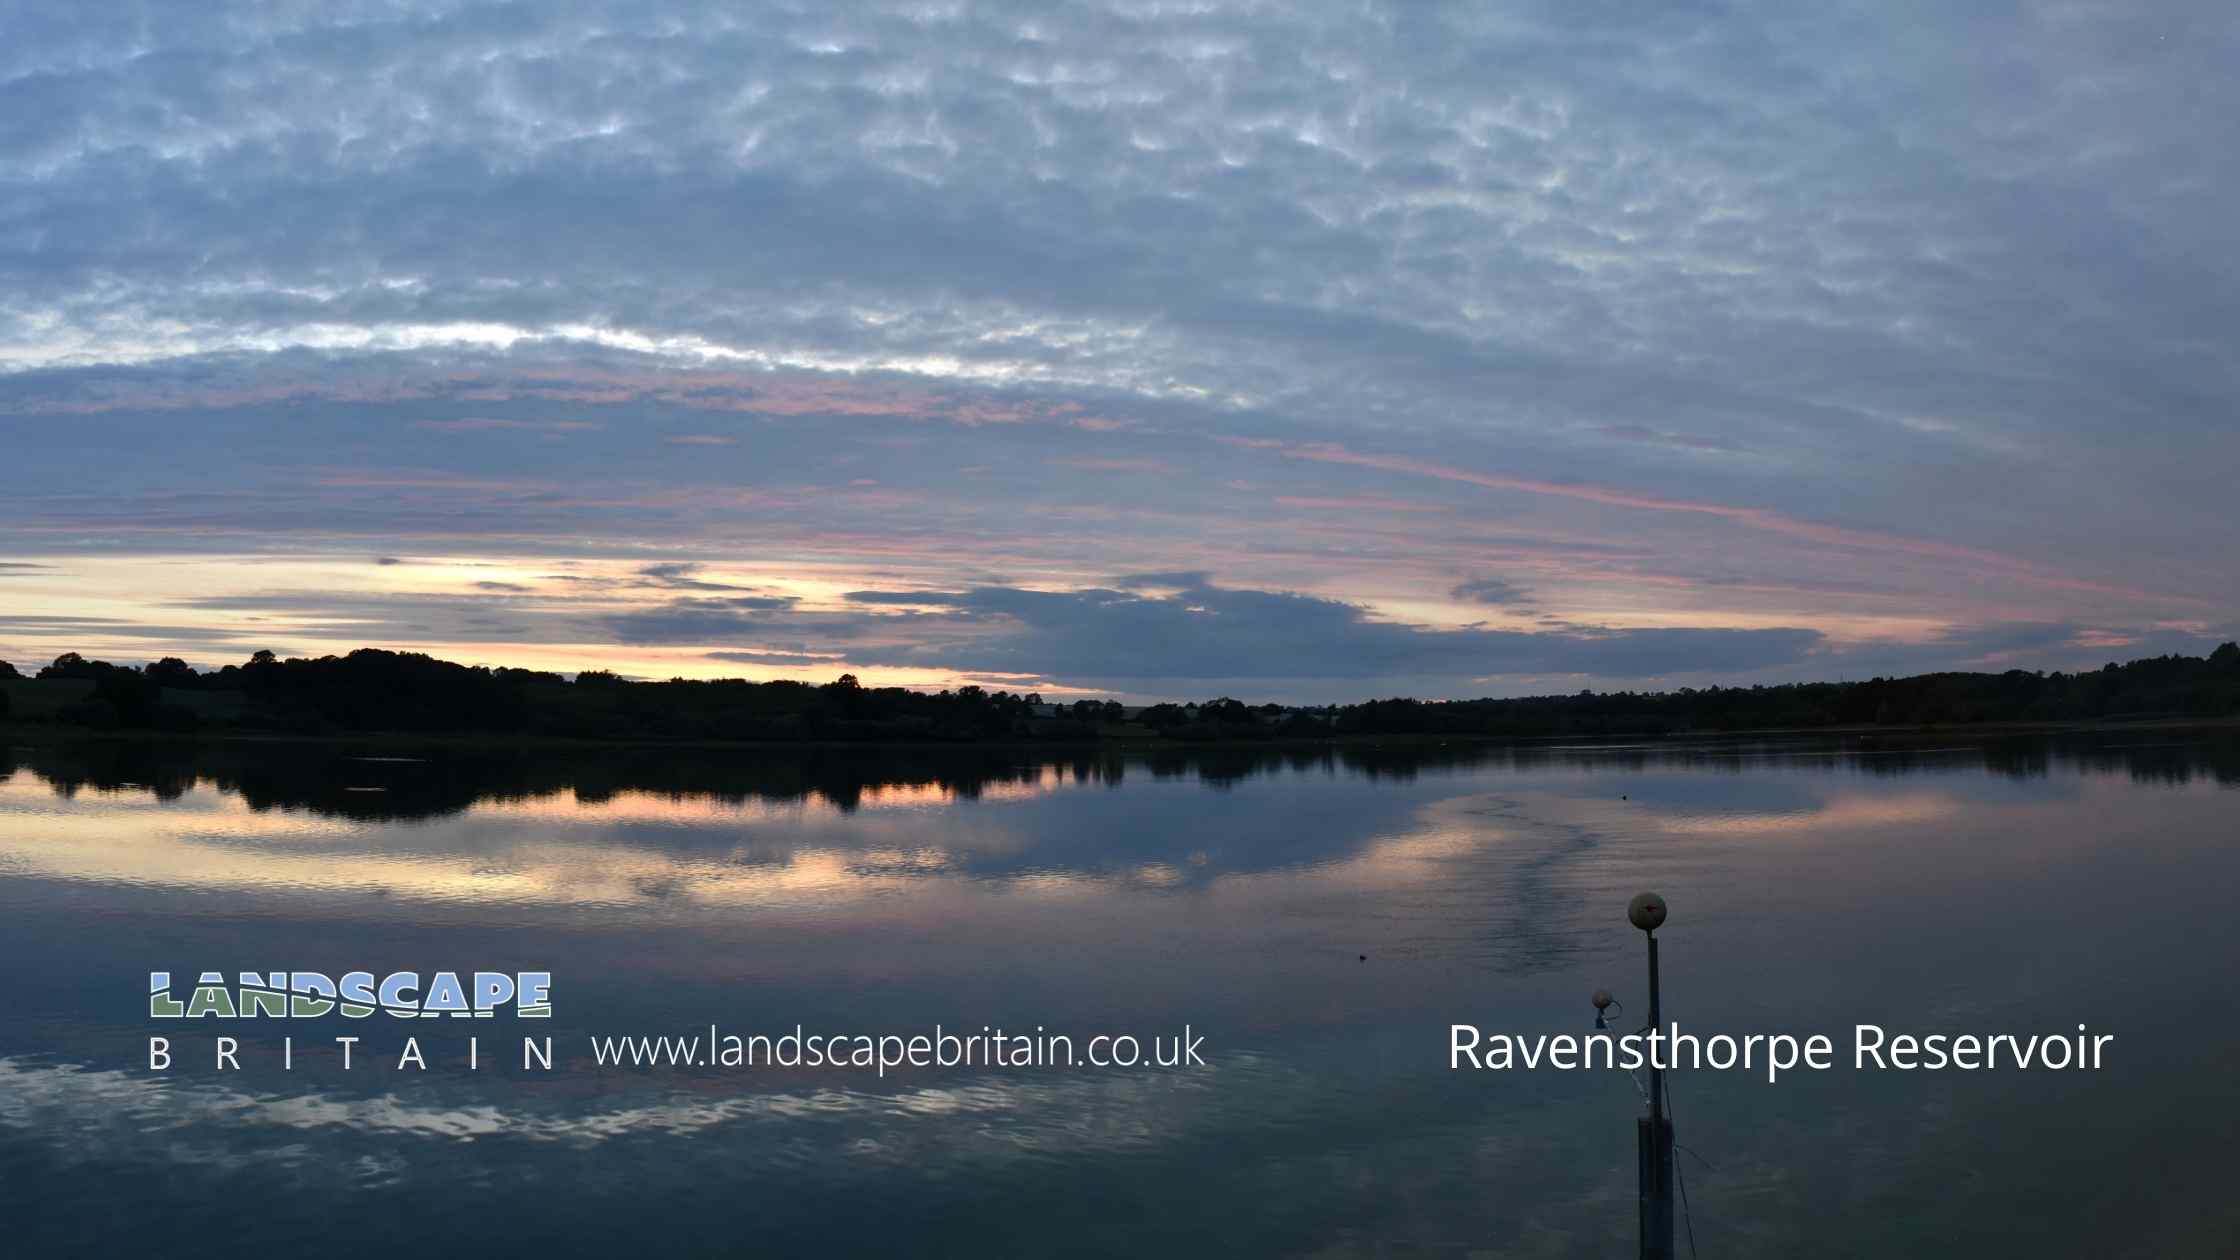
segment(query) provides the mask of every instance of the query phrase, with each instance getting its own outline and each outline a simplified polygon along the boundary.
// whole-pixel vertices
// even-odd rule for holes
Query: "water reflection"
[[[2240,755],[2229,740],[2125,742],[2036,740],[1952,746],[1830,741],[1593,746],[1410,745],[1055,756],[996,750],[821,751],[794,755],[684,753],[646,749],[567,755],[438,750],[413,755],[311,746],[94,742],[10,749],[0,787],[9,809],[40,822],[0,836],[0,861],[16,871],[64,879],[225,889],[309,889],[476,903],[769,905],[805,894],[881,895],[928,875],[1091,877],[1173,887],[1251,872],[1356,860],[1395,829],[1421,793],[1359,793],[1355,784],[1411,785],[1487,773],[1526,779],[1552,772],[1575,784],[1622,783],[1633,819],[1570,817],[1610,792],[1538,808],[1532,826],[1630,827],[1731,837],[1882,824],[1926,824],[1984,799],[1992,783],[2082,779],[2119,772],[2136,782],[2240,784]],[[1969,778],[1967,801],[1936,790],[1849,792],[1842,785],[1859,776]],[[1146,792],[1117,812],[1052,798],[1118,789],[1131,778],[1154,785],[1219,789],[1221,794]],[[1228,793],[1254,781],[1282,783],[1281,804]],[[1521,811],[1479,806],[1482,827]]]
[[[1224,787],[1271,775],[1344,774],[1375,783],[1457,771],[1575,769],[1628,774],[1654,769],[1737,775],[1804,764],[1875,776],[1985,772],[2019,780],[2059,774],[2126,774],[2135,781],[2182,785],[2202,776],[2224,785],[2240,784],[2240,737],[2219,733],[2160,737],[2144,732],[2134,736],[2019,737],[1951,743],[1949,737],[1845,737],[1589,744],[1459,743],[1088,751],[1073,753],[1011,749],[926,747],[715,752],[689,748],[495,751],[440,747],[411,754],[285,743],[200,744],[94,740],[35,746],[0,746],[0,782],[24,768],[66,799],[84,790],[145,793],[173,801],[199,786],[237,795],[253,810],[296,809],[367,821],[409,821],[459,813],[482,803],[568,798],[574,805],[599,805],[625,793],[729,805],[814,802],[842,812],[1013,797],[1084,786],[1119,787],[1130,775]]]
[[[672,1252],[980,1250],[1098,1254],[1619,1253],[1630,1233],[1631,1086],[1595,1075],[1460,1079],[1438,1057],[1446,1022],[1575,1032],[1591,987],[1635,988],[1639,943],[1615,923],[1627,895],[1655,884],[1680,908],[1668,942],[1673,1007],[1699,1026],[1841,1032],[1854,1017],[1943,1029],[2033,1029],[2086,1020],[2123,1038],[2114,1070],[2060,1081],[2059,1115],[2172,1172],[2145,1190],[2043,1137],[2044,1083],[2020,1078],[1804,1076],[1775,1088],[1706,1075],[1676,1085],[1685,1140],[1717,1165],[1689,1171],[1710,1252],[1775,1256],[1820,1252],[1833,1231],[1865,1254],[2137,1254],[2210,1254],[2240,1221],[2189,1169],[2217,1167],[2240,1088],[2217,1059],[2240,1020],[2198,1000],[2240,963],[2240,950],[2200,931],[2240,868],[2229,837],[2240,750],[2230,738],[2135,735],[2082,740],[1734,741],[1642,746],[1400,746],[1071,756],[996,750],[555,753],[102,743],[13,748],[0,771],[0,948],[15,964],[0,1040],[0,1186],[33,1211],[16,1235],[35,1254],[125,1254],[155,1238],[225,1251],[387,1254],[399,1195],[424,1214],[408,1237],[569,1255],[596,1243]],[[549,1075],[434,1058],[425,1072],[273,1067],[284,1025],[243,1030],[251,1071],[143,1071],[145,972],[276,968],[544,967],[561,977],[555,1037],[739,1026],[873,1031],[980,1024],[1152,1032],[1188,1020],[1211,1036],[1212,1067],[1183,1074],[615,1071],[566,1059]],[[374,1020],[363,1053],[393,1061],[401,1031]],[[248,1224],[227,1203],[297,1203]],[[2192,1012],[2185,1037],[2159,1037],[2171,1011]]]

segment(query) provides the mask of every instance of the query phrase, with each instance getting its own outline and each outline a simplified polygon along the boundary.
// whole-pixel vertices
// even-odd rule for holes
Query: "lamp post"
[[[1637,1121],[1639,1141],[1639,1253],[1643,1260],[1674,1260],[1674,1134],[1665,1107],[1664,1072],[1652,1054],[1649,1067],[1648,1114]],[[1649,1027],[1652,1034],[1662,1030],[1657,929],[1665,923],[1668,912],[1665,901],[1655,892],[1643,892],[1632,899],[1626,912],[1630,923],[1646,935],[1648,957]]]

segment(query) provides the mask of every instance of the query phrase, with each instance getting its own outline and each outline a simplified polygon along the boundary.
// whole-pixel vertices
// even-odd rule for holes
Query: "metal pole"
[[[1673,1132],[1665,1111],[1664,1073],[1652,1056],[1649,1075],[1649,1115],[1639,1124],[1641,1192],[1640,1253],[1644,1260],[1674,1260],[1673,1161]],[[1652,931],[1647,933],[1650,1025],[1653,1032],[1662,1030],[1658,942]]]
[[[1647,934],[1649,1000],[1649,1022],[1653,1033],[1662,1030],[1659,966],[1659,947],[1657,939],[1652,931]],[[1652,1056],[1650,1067],[1650,1108],[1652,1118],[1660,1122],[1663,1118],[1663,1073]]]
[[[1665,1107],[1664,1073],[1652,1055],[1649,1072],[1649,1114],[1638,1121],[1639,1155],[1639,1255],[1645,1260],[1676,1260],[1674,1245],[1674,1196],[1673,1131]],[[1636,896],[1628,906],[1628,920],[1647,937],[1649,977],[1649,1028],[1652,1033],[1662,1033],[1662,1022],[1658,943],[1653,931],[1667,920],[1667,906],[1659,895],[1646,892]]]

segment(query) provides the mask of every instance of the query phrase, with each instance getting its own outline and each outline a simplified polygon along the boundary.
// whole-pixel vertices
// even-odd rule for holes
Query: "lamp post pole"
[[[1638,1119],[1639,1155],[1639,1253],[1643,1260],[1675,1260],[1673,1194],[1673,1130],[1665,1108],[1664,1073],[1653,1054],[1650,1061],[1648,1096],[1649,1114]],[[1628,907],[1629,922],[1644,932],[1647,942],[1649,990],[1649,1026],[1653,1034],[1662,1030],[1658,945],[1655,931],[1667,918],[1667,906],[1658,894],[1646,892],[1634,897]]]

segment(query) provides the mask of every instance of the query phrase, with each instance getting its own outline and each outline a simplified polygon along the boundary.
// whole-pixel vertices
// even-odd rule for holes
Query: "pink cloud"
[[[1443,512],[1451,510],[1447,506],[1419,501],[1372,495],[1338,496],[1311,496],[1279,495],[1274,497],[1275,502],[1284,506],[1314,510],[1348,511]]]
[[[2044,573],[2016,558],[1991,551],[1891,533],[1838,526],[1803,520],[1766,508],[1674,499],[1582,483],[1560,483],[1481,472],[1406,457],[1357,452],[1336,443],[1296,444],[1258,440],[1238,444],[1277,450],[1289,458],[1388,471],[1495,489],[1574,499],[1609,506],[1652,511],[1709,515],[1750,528],[1830,546],[1916,556],[1965,564],[2035,585],[2126,597],[2199,604],[2207,601]]]
[[[592,421],[562,420],[547,421],[480,417],[446,420],[422,420],[413,422],[410,427],[416,430],[455,433],[506,431],[519,431],[552,434],[604,430],[604,424]]]

